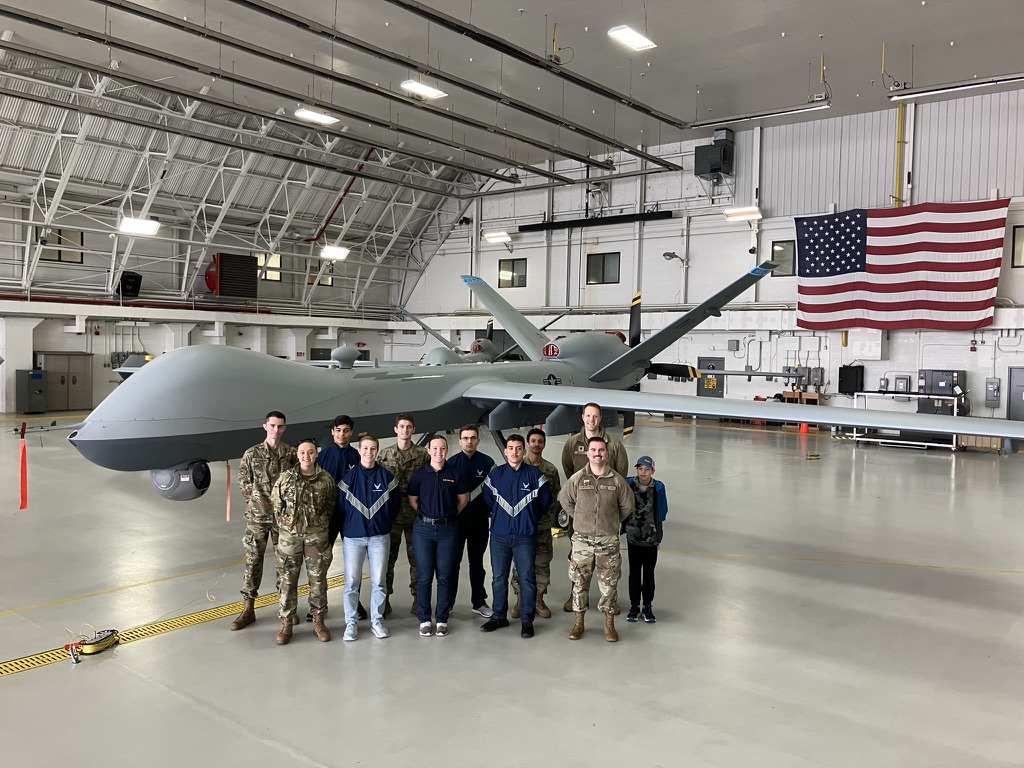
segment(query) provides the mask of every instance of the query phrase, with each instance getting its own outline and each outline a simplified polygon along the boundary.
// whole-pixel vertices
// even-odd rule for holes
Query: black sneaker
[[[646,623],[656,623],[656,618],[650,605],[643,606],[642,615]]]
[[[632,605],[626,617],[628,622],[637,622],[640,615],[640,607],[636,605]]]
[[[534,630],[533,623],[529,623],[523,622],[521,630],[521,638],[532,638],[535,634]]]
[[[360,601],[357,608],[357,619],[361,621],[369,618],[368,613],[365,607],[364,607]]]
[[[307,613],[305,621],[311,623],[313,620],[313,615],[311,611]]]
[[[500,628],[505,628],[510,626],[508,619],[501,619],[492,617],[480,627],[480,631],[485,632],[492,632]]]

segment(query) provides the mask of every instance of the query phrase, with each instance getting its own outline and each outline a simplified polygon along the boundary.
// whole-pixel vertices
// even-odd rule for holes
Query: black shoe
[[[368,619],[368,612],[360,601],[357,608],[357,618],[359,621]]]
[[[656,618],[650,605],[646,605],[643,608],[642,613],[645,623],[656,623]]]
[[[533,623],[527,623],[523,622],[521,630],[521,638],[530,638],[534,637],[535,632],[534,631]]]
[[[500,628],[505,628],[510,626],[508,619],[501,619],[493,617],[479,627],[481,632],[492,632]]]
[[[313,616],[312,611],[308,612],[306,616],[305,621],[311,623],[313,620]]]
[[[636,605],[632,605],[626,617],[628,622],[637,622],[640,615],[640,607]]]

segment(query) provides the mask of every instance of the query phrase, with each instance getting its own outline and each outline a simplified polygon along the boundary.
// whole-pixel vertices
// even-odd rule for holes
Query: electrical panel
[[[1000,407],[1001,393],[1001,378],[987,378],[985,384],[985,407],[994,409]]]
[[[964,416],[969,414],[968,401],[963,396],[966,391],[966,371],[960,370],[920,369],[918,375],[918,393],[925,395],[938,395],[946,397],[957,397],[956,410],[957,415]],[[938,400],[930,398],[919,398],[917,412],[930,414],[953,415],[954,411],[954,402],[947,400]]]
[[[910,393],[910,385],[911,377],[908,375],[898,375],[894,377],[894,391],[905,393]]]
[[[839,367],[839,381],[838,390],[840,394],[852,395],[858,392],[864,391],[864,366],[845,365]]]

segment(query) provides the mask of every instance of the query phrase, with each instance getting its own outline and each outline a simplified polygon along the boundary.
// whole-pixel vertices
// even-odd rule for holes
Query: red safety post
[[[226,522],[231,522],[231,473],[230,462],[226,462]]]
[[[25,436],[27,427],[26,422],[22,422],[21,428],[20,441],[20,510],[28,510],[28,484],[27,461],[27,449]]]

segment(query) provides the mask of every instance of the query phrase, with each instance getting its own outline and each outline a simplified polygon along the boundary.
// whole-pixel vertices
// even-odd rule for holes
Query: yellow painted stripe
[[[119,632],[118,643],[122,645],[199,624],[229,617],[240,612],[243,606],[242,601],[237,602],[174,618],[149,624]],[[5,662],[0,662],[0,677],[2,677],[68,660],[70,656],[69,652],[62,647]],[[255,605],[259,608],[277,604],[281,598],[279,592],[257,597]],[[345,585],[344,576],[336,576],[328,579],[328,589]],[[299,586],[298,593],[300,597],[308,595],[309,585]]]
[[[19,423],[23,422],[30,423],[40,421],[44,421],[48,422],[55,421],[68,421],[75,423],[84,419],[89,415],[89,413],[73,414],[66,414],[62,413],[61,415],[12,417],[0,418],[0,423]]]

